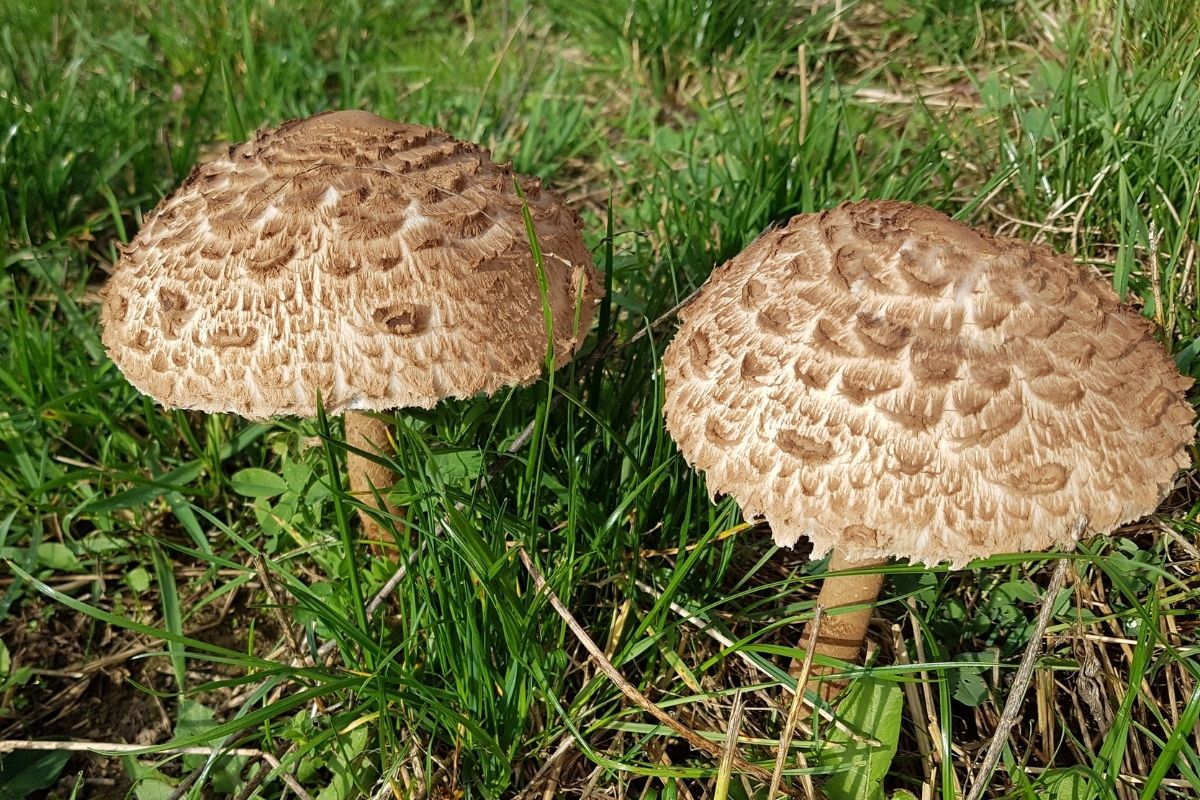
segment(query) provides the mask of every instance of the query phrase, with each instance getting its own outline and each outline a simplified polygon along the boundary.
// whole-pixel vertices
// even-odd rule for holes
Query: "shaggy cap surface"
[[[706,474],[710,492],[733,495],[747,517],[765,516],[782,546],[808,536],[818,556],[837,546],[853,561],[897,556],[931,564],[948,561],[956,566],[996,553],[1070,546],[1086,531],[1105,532],[1154,510],[1188,459],[1195,412],[1184,396],[1192,380],[1182,376],[1152,337],[1153,325],[1121,303],[1107,283],[1044,248],[974,230],[932,210],[896,202],[866,202],[793,218],[785,227],[768,231],[742,253],[718,269],[683,314],[678,334],[664,355],[666,425],[688,462]]]
[[[367,112],[343,110],[285,123],[194,169],[182,186],[157,206],[119,260],[104,292],[103,341],[114,361],[132,384],[167,407],[237,413],[252,420],[283,414],[314,415],[318,393],[329,412],[432,406],[445,397],[468,397],[534,381],[543,369],[548,341],[541,290],[510,168],[493,163],[485,150],[437,130],[388,121]],[[589,328],[599,290],[591,257],[581,237],[579,218],[536,180],[519,177],[544,258],[545,297],[553,316],[553,343],[556,363],[568,361]]]

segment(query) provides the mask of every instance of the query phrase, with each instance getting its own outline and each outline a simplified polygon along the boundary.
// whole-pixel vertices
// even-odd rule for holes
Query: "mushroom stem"
[[[844,576],[834,574],[826,577],[816,602],[826,611],[818,630],[815,651],[816,655],[851,663],[857,663],[883,579],[882,574],[867,574]],[[849,561],[840,548],[834,548],[828,569],[833,574],[843,570],[885,565],[887,560]],[[816,692],[828,702],[846,686],[846,681],[810,681],[806,688]],[[837,671],[835,667],[814,663],[809,675],[826,675]],[[803,635],[803,641],[810,641],[812,632],[807,625]],[[796,660],[791,666],[791,673],[796,676],[801,661]],[[847,607],[857,607],[849,611],[839,610]]]
[[[400,477],[386,466],[364,457],[352,450],[347,453],[347,467],[351,494],[364,503],[375,505],[375,491],[383,500],[383,509],[400,519],[404,516],[405,508],[387,503],[386,494],[395,484]],[[344,421],[346,442],[351,447],[368,452],[383,453],[383,447],[389,440],[387,423],[375,416],[355,411],[346,411]],[[391,537],[377,521],[360,508],[359,515],[365,539],[370,543],[373,550],[379,551],[384,543],[391,541]]]

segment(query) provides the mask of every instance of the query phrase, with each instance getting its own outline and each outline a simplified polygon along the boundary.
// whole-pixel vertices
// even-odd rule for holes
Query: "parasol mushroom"
[[[816,557],[832,551],[830,571],[870,567],[893,557],[960,568],[972,559],[1005,552],[1071,547],[1084,532],[1104,533],[1154,510],[1188,459],[1195,411],[1184,397],[1192,379],[1181,376],[1152,336],[1154,326],[1119,300],[1108,284],[1045,248],[974,230],[932,210],[894,201],[845,204],[832,211],[796,216],[784,227],[769,231],[715,272],[683,315],[678,334],[664,355],[666,425],[688,462],[706,474],[709,492],[733,495],[746,517],[765,517],[781,547],[808,537]],[[826,578],[817,603],[834,612],[823,623],[816,653],[845,661],[857,660],[881,581],[879,574]],[[837,684],[827,683],[821,693],[829,698]]]
[[[318,397],[330,414],[345,414],[346,439],[354,449],[379,452],[389,436],[383,421],[363,412],[410,407],[430,408],[444,398],[473,396],[535,381],[545,365],[548,343],[542,296],[552,312],[554,360],[561,365],[576,351],[591,321],[599,284],[575,214],[535,179],[518,177],[544,257],[544,288],[533,260],[512,170],[492,162],[485,150],[437,130],[387,120],[364,111],[340,111],[287,122],[193,169],[183,185],[152,212],[119,260],[104,290],[103,341],[112,359],[134,386],[167,407],[236,413],[249,419],[316,414]],[[396,481],[388,468],[351,451],[348,460],[351,490],[367,500]],[[378,528],[363,514],[370,538],[378,538]]]

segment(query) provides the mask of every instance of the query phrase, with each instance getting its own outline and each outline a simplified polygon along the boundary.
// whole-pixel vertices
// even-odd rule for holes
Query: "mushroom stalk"
[[[387,503],[386,494],[395,484],[400,477],[386,466],[362,456],[352,450],[347,453],[347,468],[351,493],[362,502],[374,506],[376,490],[383,500],[385,511],[399,518],[404,516],[405,508]],[[355,411],[346,411],[344,418],[345,435],[348,446],[367,452],[381,453],[383,445],[390,441],[387,423],[375,416]],[[390,537],[379,523],[364,511],[360,509],[359,514],[364,536],[374,546],[389,541]]]
[[[857,662],[882,584],[882,574],[867,574],[843,576],[831,574],[824,581],[816,602],[826,611],[819,628],[815,650],[816,655],[852,663]],[[849,561],[841,548],[834,548],[828,570],[833,574],[844,570],[885,565],[887,560]],[[823,699],[830,700],[846,686],[844,681],[809,682],[807,689],[818,692]],[[829,674],[836,671],[832,666],[813,663],[811,675]],[[806,625],[802,641],[810,641],[811,631]],[[797,672],[800,662],[794,661],[792,667],[793,675]],[[840,610],[848,607],[857,607],[849,611]]]

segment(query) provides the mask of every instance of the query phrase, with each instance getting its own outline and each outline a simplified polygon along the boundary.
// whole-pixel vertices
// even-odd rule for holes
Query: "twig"
[[[185,777],[176,784],[171,792],[168,796],[167,800],[178,800],[186,795],[205,772],[208,766],[207,761],[189,772]]]
[[[562,761],[554,761],[552,770],[546,780],[546,786],[542,793],[542,800],[553,800],[556,795],[561,777],[562,765]]]
[[[266,593],[271,604],[277,622],[283,631],[297,663],[303,663],[309,659],[297,634],[294,622],[285,612],[285,607],[280,600],[277,592],[265,558],[262,554],[255,554],[253,560],[263,588]]]
[[[914,722],[913,728],[924,774],[924,779],[927,784],[932,783],[935,755],[933,742],[929,728],[929,720],[925,709],[921,704],[919,690],[916,684],[907,680],[903,685],[906,702]],[[899,665],[908,666],[912,664],[899,623],[892,625],[894,647]],[[917,675],[923,683],[926,679],[926,674],[921,670]]]
[[[1161,520],[1157,518],[1155,521],[1157,526],[1164,535],[1188,554],[1191,559],[1200,561],[1200,549],[1192,542]]]
[[[1159,248],[1161,233],[1155,221],[1151,221],[1148,227],[1148,241],[1149,247],[1148,258],[1149,264],[1144,269],[1148,268],[1155,308],[1154,311],[1155,321],[1159,328],[1165,329],[1165,337],[1169,342],[1172,337],[1172,331],[1166,324],[1163,309],[1162,277],[1159,266],[1160,260]]]
[[[814,606],[814,615],[810,625],[810,637],[803,662],[797,680],[796,687],[785,723],[781,733],[776,762],[766,800],[774,800],[779,789],[791,741],[799,719],[799,715],[804,699],[804,688],[807,684],[812,665],[819,633],[824,614],[824,608],[818,604]],[[801,785],[809,800],[819,797],[809,774],[803,772],[800,777]],[[797,758],[802,768],[807,768],[807,763],[802,751],[797,750]]]
[[[736,646],[734,641],[710,623],[675,601],[670,601],[669,606],[671,610],[728,650],[732,651],[754,670],[774,680],[775,676],[764,669],[753,657]],[[873,747],[880,747],[880,742],[872,737],[866,736],[850,728],[824,705],[814,703],[801,692],[797,692],[799,685],[795,687],[785,682],[779,682],[779,686],[786,693],[794,695],[799,694],[803,702],[813,708],[819,716],[853,741]],[[636,587],[657,600],[662,597],[662,592],[641,581],[635,581]],[[807,733],[812,732],[808,726],[801,722],[800,728]]]
[[[549,756],[538,771],[530,780],[526,789],[518,796],[518,800],[534,796],[534,788],[560,760],[577,742],[575,735],[568,733],[560,742],[553,753]]]
[[[638,554],[642,558],[675,556],[681,553],[689,553],[700,547],[709,547],[712,543],[722,541],[755,527],[753,522],[743,522],[725,530],[708,540],[703,540],[681,547],[674,547],[659,549],[642,549]]]
[[[92,752],[102,755],[140,753],[146,750],[147,746],[113,742],[60,741],[47,740],[0,740],[0,754],[18,750]],[[251,748],[239,748],[223,749],[219,747],[189,746],[156,750],[155,754],[186,755],[211,755],[215,753],[220,755],[257,757],[263,755],[263,750]]]
[[[1043,638],[1058,595],[1064,584],[1071,561],[1066,557],[1058,561],[1039,612],[1031,640],[1024,654],[995,731],[991,739],[983,762],[966,800],[978,800],[990,784],[991,776],[1000,760],[1004,745],[1012,728],[1017,722],[1023,701],[1032,678]]]
[[[263,783],[270,772],[280,764],[279,759],[272,757],[275,765],[272,769],[262,768],[254,775],[250,777],[246,783],[242,786],[240,792],[236,795],[235,800],[245,800],[255,793],[259,786]],[[295,742],[290,742],[281,752],[280,758],[285,757],[297,746]],[[267,753],[259,753],[263,760],[267,760]]]
[[[638,341],[649,333],[674,317],[699,294],[700,289],[696,289],[685,298],[653,320],[650,325],[642,327],[628,339],[616,346],[615,352],[619,352]]]
[[[155,642],[144,642],[89,662],[69,667],[63,672],[74,673],[82,673],[84,677],[104,670],[111,665],[118,664],[149,651],[159,644]],[[188,629],[185,633],[190,637],[217,627],[222,624],[223,620],[219,619],[194,628]]]
[[[934,745],[933,753],[937,760],[937,766],[949,775],[954,787],[954,797],[959,797],[962,793],[958,776],[952,765],[952,746],[947,733],[943,728],[937,714],[938,705],[934,702],[930,680],[923,670],[920,674],[920,689],[925,711],[925,717],[928,721],[927,730],[931,741]],[[919,616],[914,598],[910,596],[906,601],[909,612],[908,616],[912,630],[918,663],[923,664],[928,663]],[[931,770],[931,784],[936,774]]]
[[[1185,779],[1179,779],[1163,778],[1160,787],[1184,790],[1195,790],[1195,784]],[[1144,785],[1148,782],[1148,777],[1117,772],[1112,775],[1119,781],[1137,786]],[[1051,767],[1023,766],[1022,771],[1029,775],[1039,776],[1055,768]],[[1007,765],[1000,766],[1007,771]]]
[[[725,800],[728,796],[728,786],[732,779],[732,771],[734,760],[737,755],[737,743],[745,708],[743,697],[740,689],[734,693],[733,702],[725,732],[725,744],[724,751],[720,759],[713,797],[717,800]]]
[[[914,105],[918,104],[937,109],[974,109],[983,107],[982,101],[962,94],[952,89],[940,89],[914,95],[900,93],[883,89],[863,88],[854,92],[853,97],[867,104],[888,105]]]
[[[406,575],[408,565],[414,562],[421,548],[421,544],[419,542],[410,555],[408,560],[405,564],[401,564],[389,579],[367,605],[368,619],[371,619],[376,612],[387,598],[396,588]]]
[[[672,600],[669,604],[670,609],[685,621],[713,639],[724,648],[731,650],[740,658],[757,671],[763,671],[750,655],[741,650],[735,648],[735,642],[729,637],[715,628],[707,621],[699,617],[687,608]],[[648,595],[656,599],[661,599],[662,593],[654,587],[640,580],[635,582],[635,586]],[[787,691],[790,687],[782,684]]]
[[[312,800],[312,798],[296,780],[294,776],[286,771],[280,771],[279,775],[282,781],[302,800]],[[263,753],[263,760],[266,761],[273,771],[281,769],[281,759],[285,757],[293,751],[298,745],[294,742],[282,751],[280,756],[278,757],[270,753]]]
[[[605,656],[599,647],[552,590],[523,547],[516,548],[522,562],[533,580],[537,591],[544,593],[551,605],[591,656],[599,668],[627,698],[644,711],[678,734],[695,748],[720,759],[724,753],[723,748],[699,735],[677,721],[647,698],[623,676]],[[741,770],[769,782],[773,776],[767,770],[746,760],[739,755],[733,755],[733,763]],[[804,800],[804,795],[794,788],[782,787],[789,796]]]
[[[827,33],[825,40],[827,44],[832,43],[836,37],[843,9],[843,0],[835,0],[835,5],[832,17],[832,23]]]
[[[178,800],[187,795],[198,780],[207,772],[211,765],[212,758],[211,756],[204,762],[193,769],[175,785],[167,800]],[[233,742],[236,744],[251,739],[255,735],[254,731],[244,732]]]
[[[420,540],[405,563],[400,564],[393,574],[367,605],[366,612],[369,621],[373,621],[375,614],[387,598],[396,588],[406,575],[408,566],[414,562],[422,547]],[[321,660],[327,657],[337,645],[337,639],[329,639],[321,645],[317,652]]]

